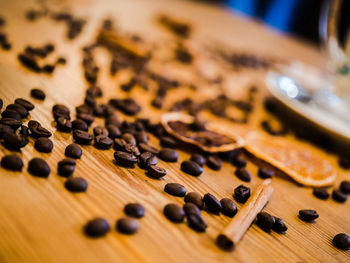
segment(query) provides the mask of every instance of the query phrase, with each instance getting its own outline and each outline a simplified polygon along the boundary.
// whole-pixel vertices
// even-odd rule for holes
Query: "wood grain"
[[[88,179],[89,185],[87,193],[73,194],[66,191],[63,185],[64,179],[56,175],[57,162],[64,157],[64,147],[73,141],[71,135],[57,132],[52,122],[51,108],[54,103],[66,104],[74,113],[74,107],[81,103],[86,87],[81,67],[81,47],[96,36],[95,30],[105,16],[114,17],[123,31],[135,32],[153,41],[172,41],[172,37],[155,23],[155,15],[161,12],[171,13],[194,24],[195,28],[195,39],[214,39],[237,49],[275,57],[285,60],[297,59],[315,66],[324,65],[325,60],[318,50],[242,17],[234,16],[221,8],[187,1],[107,1],[53,1],[49,3],[58,8],[70,10],[82,17],[88,18],[88,23],[82,35],[72,42],[65,39],[65,27],[48,19],[30,23],[24,19],[24,11],[37,6],[35,1],[12,1],[0,0],[0,10],[8,22],[5,29],[14,48],[8,52],[0,50],[0,95],[6,105],[18,97],[29,98],[29,89],[40,86],[48,95],[44,102],[35,101],[35,108],[29,117],[39,121],[53,132],[54,149],[51,154],[41,154],[34,150],[32,140],[21,152],[25,165],[22,174],[0,170],[0,262],[8,263],[25,262],[225,262],[350,262],[350,252],[339,251],[330,244],[333,236],[339,232],[350,233],[348,204],[339,204],[331,200],[321,201],[312,197],[312,189],[300,187],[283,177],[273,178],[274,193],[265,211],[284,219],[289,228],[285,235],[267,234],[253,224],[232,253],[223,252],[214,243],[216,236],[231,219],[224,216],[215,216],[204,212],[203,215],[209,226],[206,233],[197,234],[184,224],[175,225],[167,220],[162,213],[163,206],[170,202],[182,204],[184,199],[170,196],[162,191],[167,182],[181,183],[190,191],[197,191],[202,194],[209,192],[220,198],[232,196],[233,189],[241,183],[234,175],[234,168],[226,162],[219,173],[206,168],[199,178],[190,177],[179,170],[179,164],[190,156],[190,152],[180,151],[178,163],[170,164],[160,161],[159,165],[167,169],[168,175],[161,180],[153,180],[145,176],[144,171],[138,168],[128,169],[117,167],[112,163],[113,150],[99,151],[90,146],[83,146],[83,156],[77,163],[75,175]],[[49,41],[55,43],[57,50],[55,54],[61,54],[68,58],[68,64],[57,69],[52,76],[34,74],[20,66],[16,56],[27,44],[40,45]],[[232,87],[232,94],[238,94],[247,83],[260,81],[256,107],[248,125],[233,125],[225,121],[217,121],[224,127],[241,132],[258,128],[259,121],[266,115],[261,106],[262,99],[267,93],[263,85],[263,73],[236,76],[237,84]],[[115,221],[123,215],[124,204],[137,201],[146,206],[146,215],[140,222],[139,232],[133,236],[121,235],[114,230]],[[90,219],[97,216],[106,217],[114,228],[105,238],[94,240],[85,237],[82,232],[83,225]],[[125,96],[118,87],[120,81],[107,75],[108,61],[102,51],[98,61],[103,68],[101,78],[105,101],[111,97]],[[34,178],[26,171],[28,161],[34,156],[46,158],[52,170],[48,179]],[[144,109],[140,116],[149,116],[158,121],[162,111],[150,107],[151,93],[137,88],[131,92]],[[315,208],[321,216],[315,223],[309,224],[297,219],[298,209]],[[261,181],[256,175],[258,166],[249,162],[248,167],[254,176],[250,186],[254,189]],[[166,102],[166,107],[183,95],[184,90],[173,90]],[[340,170],[336,185],[348,176],[348,172]],[[10,153],[0,146],[1,156]],[[152,136],[151,143],[158,147],[158,141]],[[336,165],[336,157],[329,155],[329,159]],[[194,92],[185,90],[187,96],[194,96]]]

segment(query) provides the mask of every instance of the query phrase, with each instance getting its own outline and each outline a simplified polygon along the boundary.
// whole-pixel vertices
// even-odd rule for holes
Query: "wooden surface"
[[[350,262],[350,253],[338,250],[332,246],[331,241],[334,235],[340,232],[350,234],[350,221],[349,202],[342,205],[331,200],[321,201],[312,196],[312,189],[298,186],[291,181],[279,176],[273,179],[275,191],[265,210],[284,219],[289,228],[286,234],[266,233],[253,224],[234,251],[229,253],[221,251],[214,243],[215,237],[231,219],[224,216],[217,216],[202,212],[209,226],[206,233],[198,234],[183,224],[176,225],[168,221],[162,214],[163,205],[171,202],[182,204],[184,199],[171,196],[163,192],[164,185],[169,182],[181,183],[190,191],[196,191],[202,194],[209,192],[219,198],[231,197],[235,187],[242,183],[233,175],[235,168],[226,162],[220,171],[213,171],[205,167],[202,175],[198,178],[181,173],[178,165],[190,155],[181,151],[177,164],[170,164],[160,161],[159,165],[167,169],[168,175],[160,180],[153,180],[145,176],[144,171],[138,168],[128,169],[118,167],[112,163],[113,150],[99,151],[91,146],[84,146],[82,159],[78,160],[75,175],[86,178],[90,184],[87,193],[73,194],[63,188],[64,179],[56,175],[57,162],[64,157],[64,147],[73,141],[71,135],[57,132],[52,121],[51,108],[54,103],[66,104],[74,113],[74,107],[81,103],[87,84],[83,79],[80,48],[96,35],[95,29],[106,15],[117,19],[119,27],[123,30],[137,33],[151,41],[171,41],[171,35],[156,24],[154,15],[163,12],[173,14],[195,24],[195,39],[215,39],[235,48],[267,55],[285,60],[296,59],[314,65],[324,65],[324,59],[316,49],[240,17],[236,17],[223,9],[185,1],[84,1],[80,0],[51,2],[53,6],[58,5],[58,9],[66,9],[88,19],[88,24],[76,41],[65,40],[65,27],[46,18],[30,24],[24,18],[24,12],[30,7],[37,7],[37,1],[14,1],[0,0],[0,13],[8,20],[5,29],[13,46],[11,51],[0,51],[0,95],[6,105],[18,97],[29,98],[29,90],[33,87],[41,87],[48,95],[44,102],[35,101],[35,108],[31,113],[31,118],[36,119],[53,132],[54,150],[49,154],[41,154],[34,150],[32,140],[21,152],[25,165],[22,173],[0,170],[0,263],[31,262],[197,262]],[[52,76],[40,75],[30,72],[19,65],[16,56],[27,45],[41,45],[49,41],[56,44],[57,53],[67,57],[69,64],[58,68]],[[236,74],[237,84],[232,86],[232,93],[239,95],[240,87],[251,81],[260,81],[256,107],[248,125],[236,125],[221,121],[224,128],[238,130],[255,129],[265,113],[261,107],[261,102],[266,93],[260,72],[257,76]],[[140,231],[131,237],[117,233],[114,228],[116,220],[124,215],[122,209],[128,202],[141,202],[146,208],[146,216],[140,220]],[[82,232],[83,225],[90,219],[97,216],[105,217],[112,224],[112,230],[106,237],[95,240],[85,237]],[[102,55],[99,64],[103,69],[101,85],[105,94],[103,101],[123,95],[118,86],[118,79],[107,76],[108,60]],[[26,170],[28,161],[34,156],[44,157],[51,166],[51,173],[48,179],[31,177]],[[151,115],[153,120],[158,120],[162,111],[150,108],[150,93],[137,88],[132,93],[145,110],[139,116]],[[297,218],[298,210],[307,208],[316,209],[321,217],[314,223],[305,223]],[[262,181],[256,176],[257,166],[250,162],[248,168],[254,176],[249,186],[253,189]],[[171,91],[165,105],[178,98],[182,91]],[[348,176],[348,172],[340,170],[336,185]],[[10,152],[0,146],[1,156]],[[336,165],[336,158],[330,155],[329,159]],[[152,144],[158,147],[158,141],[152,138]]]

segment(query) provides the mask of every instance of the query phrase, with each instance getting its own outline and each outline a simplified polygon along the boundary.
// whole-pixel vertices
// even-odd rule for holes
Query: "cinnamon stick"
[[[225,250],[232,250],[242,237],[249,227],[259,212],[261,211],[268,201],[273,192],[273,188],[271,184],[271,179],[265,181],[259,185],[253,194],[247,202],[238,213],[232,220],[223,230],[217,237],[216,241],[219,247]]]

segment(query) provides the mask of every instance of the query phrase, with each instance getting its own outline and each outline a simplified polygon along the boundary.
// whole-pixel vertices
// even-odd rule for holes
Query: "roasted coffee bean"
[[[89,127],[94,121],[94,119],[93,115],[84,113],[81,113],[77,114],[77,119],[83,120]]]
[[[198,164],[195,162],[190,160],[186,160],[181,163],[181,170],[184,172],[189,174],[193,176],[199,176],[203,171],[202,167]]]
[[[272,228],[275,223],[275,219],[273,216],[266,212],[261,212],[257,214],[257,219],[256,224],[264,231],[268,233],[270,232]]]
[[[247,161],[240,156],[239,155],[233,158],[232,159],[232,164],[237,167],[240,168],[246,167],[247,163]]]
[[[137,161],[137,158],[132,154],[120,151],[116,151],[114,154],[114,158],[115,158],[117,164],[125,167],[129,167],[132,168]]]
[[[178,158],[178,152],[170,148],[164,148],[160,150],[159,155],[160,159],[167,162],[177,162]]]
[[[250,182],[252,177],[248,170],[247,170],[244,168],[239,168],[235,171],[235,175],[241,180],[245,182]]]
[[[59,117],[56,122],[57,122],[57,130],[62,132],[66,132],[69,133],[72,129],[73,126],[71,121],[67,119],[64,117]]]
[[[158,162],[158,158],[156,156],[149,152],[145,152],[141,154],[138,160],[138,164],[140,168],[145,169],[147,169],[148,165],[156,165]]]
[[[350,248],[350,238],[347,234],[343,233],[340,233],[335,236],[334,237],[332,241],[333,245],[340,249],[345,250],[349,250]]]
[[[113,144],[113,140],[110,138],[106,136],[102,135],[99,135],[95,137],[95,147],[99,149],[105,150],[110,149]]]
[[[220,200],[220,201],[222,208],[221,213],[229,217],[233,217],[237,212],[237,208],[236,204],[230,199],[228,198],[224,198]]]
[[[164,190],[167,193],[174,196],[180,197],[184,197],[186,193],[187,190],[186,189],[183,185],[176,183],[169,183],[165,185]]]
[[[95,107],[97,103],[96,98],[92,96],[87,94],[85,97],[84,102],[85,104],[91,107]]]
[[[95,238],[105,236],[110,230],[110,226],[107,220],[103,218],[97,218],[90,220],[84,227],[84,232],[87,236]]]
[[[90,144],[93,138],[88,132],[80,130],[74,130],[73,133],[73,137],[74,139],[77,143],[85,145]]]
[[[145,214],[145,208],[141,204],[135,203],[128,203],[124,208],[124,213],[129,216],[132,217],[138,218],[142,218]]]
[[[138,144],[143,143],[147,144],[149,140],[147,133],[148,132],[142,131],[138,131],[137,133],[136,131],[135,137]]]
[[[285,224],[283,220],[280,218],[274,217],[275,219],[275,221],[272,228],[275,232],[280,233],[282,233],[288,230],[288,228]]]
[[[112,106],[124,113],[124,114],[132,116],[136,115],[140,110],[141,112],[141,107],[131,98],[128,98],[124,99],[111,99],[109,102]]]
[[[109,116],[105,118],[105,126],[112,125],[117,126],[119,129],[121,126],[121,122],[117,119],[118,118],[113,116]]]
[[[199,193],[195,192],[191,192],[187,194],[186,193],[184,200],[187,203],[192,203],[196,205],[199,209],[203,209],[204,205],[204,203],[202,197]]]
[[[119,128],[117,126],[113,125],[107,125],[106,128],[108,132],[108,136],[112,139],[118,138],[121,137],[121,132]]]
[[[94,97],[102,97],[103,93],[101,88],[97,86],[93,86],[89,87],[86,91],[86,95],[87,94]]]
[[[20,128],[19,134],[24,136],[27,137],[29,136],[29,128],[27,126],[23,125],[21,125],[21,130]]]
[[[116,227],[117,231],[124,234],[128,234],[130,235],[135,233],[136,232],[137,232],[139,225],[138,221],[136,219],[125,217],[127,218],[122,218],[117,221]]]
[[[72,121],[72,129],[75,130],[88,131],[88,126],[86,122],[80,119],[79,119]]]
[[[57,171],[60,176],[67,177],[73,174],[73,173],[75,169],[76,163],[74,159],[68,158],[66,158],[58,162],[58,164]]]
[[[350,182],[348,181],[342,181],[340,185],[340,189],[343,193],[348,194],[350,194]]]
[[[342,191],[335,189],[332,192],[332,199],[337,202],[342,203],[346,202],[347,198],[347,194],[342,192]]]
[[[60,104],[56,104],[52,107],[52,111],[54,119],[57,121],[58,118],[60,117],[64,117],[66,119],[70,120],[70,110],[64,105]]]
[[[159,109],[161,109],[163,105],[164,98],[161,96],[157,96],[153,98],[151,102],[151,105],[156,108]]]
[[[68,157],[76,159],[80,159],[81,155],[82,155],[82,151],[80,147],[78,146],[80,145],[74,144],[70,144],[66,147],[65,151],[65,155]]]
[[[140,157],[140,152],[137,146],[131,144],[127,144],[124,146],[125,152],[126,152],[130,153],[138,157],[139,155]]]
[[[299,218],[304,221],[307,222],[311,222],[318,218],[319,216],[317,212],[314,210],[307,209],[303,210],[299,210]]]
[[[14,133],[14,130],[9,126],[4,124],[0,124],[0,139],[2,139],[5,134],[8,133]]]
[[[98,104],[100,105],[95,105],[93,109],[93,115],[97,117],[103,117],[105,116],[106,106],[103,104]]]
[[[328,199],[330,195],[327,191],[327,189],[323,188],[314,188],[313,191],[313,195],[318,198],[324,200]]]
[[[185,206],[184,204],[183,209],[187,217],[188,216],[192,214],[199,215],[200,215],[200,209],[194,204],[190,202],[189,203],[185,203]]]
[[[51,152],[53,148],[53,144],[51,140],[45,137],[41,137],[37,139],[34,144],[35,149],[40,152],[49,153]]]
[[[139,146],[138,145],[140,151],[143,152],[150,152],[155,155],[158,155],[160,151],[156,148],[144,143],[140,143]]]
[[[275,174],[274,171],[266,168],[259,168],[258,172],[258,176],[263,179],[266,179],[274,177]]]
[[[17,151],[21,148],[26,146],[27,145],[29,141],[28,141],[27,137],[20,134],[10,133],[5,133],[3,137],[3,146],[8,149],[11,150]]]
[[[9,118],[19,120],[23,119],[22,118],[21,116],[17,111],[9,109],[4,110],[1,114],[2,118]]]
[[[207,158],[207,162],[206,163],[208,167],[214,170],[220,170],[222,166],[222,162],[220,158],[216,156],[212,155]]]
[[[93,112],[93,108],[85,104],[84,104],[77,106],[75,109],[77,114],[83,114],[81,113],[92,114]]]
[[[152,178],[158,179],[166,175],[166,170],[163,168],[153,165],[148,165],[147,170],[147,175]]]
[[[149,132],[150,132],[157,137],[162,137],[165,132],[164,128],[162,126],[159,122],[158,124],[150,124],[148,128]]]
[[[162,147],[172,148],[176,148],[178,146],[178,142],[173,138],[168,136],[164,136],[160,138],[160,143]]]
[[[65,185],[65,187],[68,191],[76,193],[79,192],[84,192],[86,191],[88,186],[88,182],[83,178],[79,177],[71,177],[67,179],[64,185]]]
[[[22,98],[18,98],[14,100],[15,104],[18,104],[22,106],[28,111],[29,111],[33,110],[35,106],[30,102],[29,101]]]
[[[0,124],[6,125],[12,128],[13,130],[17,130],[22,124],[23,123],[19,120],[18,120],[11,118],[4,118],[0,119]]]
[[[205,162],[205,160],[204,156],[198,153],[195,153],[191,155],[190,160],[196,162],[198,165],[203,166]]]
[[[167,204],[164,208],[163,212],[166,217],[171,221],[175,223],[179,223],[183,222],[185,217],[185,213],[184,211],[179,205],[175,204]]]
[[[97,126],[93,128],[93,133],[95,137],[99,135],[108,136],[109,134],[108,130],[105,128],[101,126]]]
[[[32,90],[31,88],[30,95],[34,98],[40,100],[44,100],[46,96],[46,95],[41,89],[33,88]]]
[[[250,188],[243,185],[241,185],[234,189],[234,193],[233,196],[237,202],[241,203],[245,203],[248,199],[250,196]]]
[[[50,172],[50,168],[46,161],[40,158],[32,158],[28,163],[28,171],[31,175],[39,177],[48,177],[48,176]]]
[[[137,145],[137,143],[135,137],[134,138],[133,134],[129,133],[126,133],[122,134],[122,139],[123,139],[129,144],[133,145]]]
[[[192,214],[187,215],[187,222],[189,227],[194,230],[198,232],[205,232],[207,227],[207,225],[203,219],[200,214],[196,214],[190,213]]]
[[[204,195],[203,200],[208,210],[209,211],[213,213],[219,213],[222,209],[221,203],[219,201],[216,197],[209,193],[208,193]]]
[[[21,171],[23,167],[23,162],[21,158],[19,156],[15,155],[6,155],[2,157],[1,162],[1,167],[2,167],[8,170],[17,171]]]
[[[24,118],[28,116],[28,110],[26,108],[19,104],[10,104],[5,108],[8,110],[14,110],[18,112],[20,114],[21,118]]]
[[[21,63],[24,66],[28,69],[38,73],[42,72],[42,68],[38,65],[38,63],[36,59],[33,55],[24,53],[19,53],[17,57],[18,59]]]
[[[114,141],[114,149],[117,151],[125,151],[125,147],[127,143],[124,139],[119,138],[115,138]]]
[[[46,129],[47,128],[42,127],[40,123],[34,120],[30,120],[28,123],[28,128],[29,128],[31,132],[31,136],[35,137],[33,138],[45,137],[49,137],[53,134],[51,132]]]

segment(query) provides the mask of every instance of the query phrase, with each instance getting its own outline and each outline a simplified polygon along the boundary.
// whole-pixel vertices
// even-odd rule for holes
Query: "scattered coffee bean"
[[[132,168],[137,161],[137,158],[132,154],[120,151],[116,151],[114,154],[114,158],[115,158],[117,164],[122,166],[124,167],[128,167]]]
[[[187,222],[189,227],[194,230],[198,232],[205,232],[207,227],[207,225],[203,219],[200,214],[196,214],[192,213],[188,215],[187,216]],[[187,203],[190,204],[192,203]]]
[[[183,209],[179,205],[175,204],[167,204],[164,208],[163,212],[166,217],[171,221],[175,223],[179,223],[183,222],[185,217],[185,213]]]
[[[155,155],[158,155],[160,151],[156,148],[144,143],[140,143],[139,146],[138,146],[141,152],[149,152]]]
[[[29,128],[27,126],[23,125],[22,125],[20,130],[19,133],[19,134],[24,136],[27,137],[29,136]]]
[[[136,219],[125,217],[127,218],[122,218],[118,220],[117,221],[116,227],[117,231],[124,234],[128,234],[130,235],[135,233],[136,232],[137,232],[139,225],[138,221]]]
[[[339,190],[335,189],[332,192],[332,199],[337,202],[342,203],[346,202],[347,198],[347,194],[346,194]]]
[[[137,146],[135,145],[130,144],[126,144],[124,147],[125,152],[131,153],[132,154],[138,157],[139,155],[140,157],[140,152]]]
[[[122,139],[124,139],[127,143],[136,146],[134,145],[138,145],[137,144],[135,137],[130,133],[125,133],[123,134],[122,135]]]
[[[89,127],[92,123],[93,123],[94,119],[93,115],[85,113],[78,113],[77,115],[77,119],[84,121]]]
[[[31,175],[39,177],[48,177],[48,176],[50,172],[50,168],[46,161],[40,158],[32,158],[28,163],[28,171]]]
[[[53,148],[53,144],[51,140],[45,137],[41,137],[37,139],[34,144],[35,149],[40,152],[49,153],[51,152]]]
[[[56,104],[52,107],[52,111],[54,119],[57,121],[58,118],[62,117],[68,120],[70,120],[70,112],[69,108],[64,105],[60,104]]]
[[[80,159],[81,155],[82,155],[82,151],[80,147],[78,146],[80,145],[74,144],[70,144],[66,147],[65,151],[65,155],[68,157],[76,159]]]
[[[19,149],[27,145],[29,141],[28,141],[27,137],[20,134],[10,133],[5,133],[3,137],[3,146],[6,148],[10,150],[19,151]]]
[[[220,200],[220,201],[222,208],[222,209],[221,213],[229,217],[233,217],[237,212],[237,208],[236,204],[230,199],[228,198],[224,198]]]
[[[119,138],[121,136],[121,132],[119,128],[117,126],[109,124],[109,125],[106,126],[106,128],[108,131],[108,136],[112,139]]]
[[[168,148],[164,148],[160,150],[159,155],[160,159],[167,162],[177,162],[178,158],[178,153],[174,149]]]
[[[252,177],[248,170],[247,170],[244,168],[239,168],[235,171],[235,175],[241,180],[245,182],[250,182]]]
[[[84,231],[87,236],[95,238],[105,236],[110,230],[110,226],[107,220],[103,218],[96,218],[94,219],[89,221],[84,227]]]
[[[109,133],[107,129],[101,126],[97,126],[93,128],[93,133],[95,137],[101,135],[105,136],[106,138],[109,134]]]
[[[299,218],[304,221],[307,222],[311,222],[318,218],[319,216],[317,212],[314,210],[307,209],[303,210],[299,210]]]
[[[125,151],[125,147],[127,144],[127,142],[123,139],[119,138],[115,138],[114,141],[114,149],[117,151]]]
[[[79,192],[84,192],[86,191],[88,186],[88,182],[83,178],[79,177],[71,177],[67,179],[65,183],[65,187],[68,191],[76,193]]]
[[[195,162],[190,160],[186,160],[181,163],[181,170],[184,172],[196,177],[200,175],[203,171],[202,167],[198,164]]]
[[[72,122],[64,117],[59,117],[56,122],[57,122],[57,130],[63,132],[69,133],[72,129],[73,125],[72,127]]]
[[[88,127],[87,123],[83,120],[79,119],[72,121],[72,129],[75,130],[88,131]]]
[[[232,164],[237,167],[240,168],[246,167],[247,163],[247,161],[240,156],[238,155],[233,158],[232,159]]]
[[[288,230],[288,228],[285,224],[283,220],[280,218],[274,217],[275,219],[275,221],[272,228],[275,232],[280,233],[282,233]]]
[[[75,169],[76,163],[74,159],[68,158],[66,158],[58,162],[58,166],[57,170],[59,175],[64,177],[68,177],[68,176],[72,175]]]
[[[176,183],[169,183],[165,185],[164,190],[167,193],[174,196],[180,197],[184,197],[186,193],[186,189],[183,185]]]
[[[8,133],[14,133],[14,130],[9,126],[4,124],[0,124],[0,139],[2,139],[5,134]]]
[[[332,243],[338,248],[344,250],[349,250],[350,248],[350,237],[347,235],[343,233],[340,233],[333,237]]]
[[[198,165],[203,166],[205,162],[205,160],[204,156],[198,153],[193,153],[190,158],[190,160],[196,162]]]
[[[4,110],[1,114],[2,118],[8,118],[12,119],[21,120],[22,118],[21,116],[17,111],[9,109]]]
[[[113,144],[113,140],[110,138],[106,136],[102,135],[99,135],[95,137],[95,146],[96,148],[105,150],[110,149]]]
[[[222,162],[219,157],[212,155],[207,158],[207,162],[206,163],[208,167],[214,170],[220,170],[222,166]]]
[[[185,205],[183,207],[184,213],[185,211],[186,216],[189,216],[191,214],[200,215],[200,210],[195,204],[188,202],[190,203],[185,203]]]
[[[11,118],[4,118],[0,119],[0,124],[6,125],[11,127],[13,130],[17,130],[22,124],[23,123],[19,120],[18,120]]]
[[[145,152],[140,155],[138,162],[139,167],[143,169],[147,169],[148,165],[156,165],[158,162],[158,158],[151,153],[149,152]]]
[[[23,162],[21,158],[19,156],[15,155],[6,155],[2,157],[1,162],[1,167],[2,167],[8,170],[17,171],[21,171],[23,167]]]
[[[160,138],[160,144],[162,147],[169,148],[176,148],[178,144],[178,142],[173,138],[168,136],[164,136]]]
[[[147,175],[152,178],[158,179],[165,176],[166,174],[166,170],[163,168],[153,165],[148,165],[147,170]]]
[[[42,127],[40,123],[34,120],[30,120],[28,123],[28,128],[30,129],[31,133],[31,134],[34,138],[45,137],[49,137],[53,134],[51,132],[46,129],[47,128]]]
[[[330,195],[327,191],[327,189],[323,188],[314,188],[313,191],[313,195],[318,198],[324,200],[328,199]]]
[[[275,217],[266,212],[261,212],[257,214],[257,219],[256,224],[264,231],[268,233],[270,232],[272,228],[275,223]]]
[[[348,194],[350,194],[350,181],[342,181],[340,185],[340,189],[343,193]]]
[[[234,189],[234,193],[233,196],[237,202],[241,203],[245,203],[248,199],[249,198],[251,193],[250,192],[250,188],[243,185],[241,185]]]
[[[124,99],[111,99],[109,102],[112,106],[124,113],[124,114],[132,116],[136,115],[140,110],[141,112],[141,107],[131,98],[128,98]]]
[[[29,113],[27,109],[21,105],[19,104],[10,104],[5,108],[8,110],[12,110],[16,111],[20,114],[21,118],[25,118],[27,117]]]
[[[258,172],[258,176],[263,179],[266,179],[274,177],[275,174],[274,171],[266,168],[259,168]]]
[[[208,193],[204,195],[203,200],[205,204],[207,209],[211,212],[216,214],[220,212],[222,210],[222,206],[218,199],[216,197],[209,193]]]
[[[138,131],[135,135],[136,140],[138,144],[143,143],[147,144],[149,140],[147,133],[148,132],[142,131]]]
[[[184,200],[187,203],[192,203],[196,205],[199,209],[203,209],[204,205],[204,203],[202,197],[199,193],[195,192],[191,192],[187,194],[186,193]]]
[[[73,137],[74,139],[77,143],[85,145],[90,144],[93,138],[88,132],[80,130],[74,130],[73,133]]]
[[[145,208],[141,204],[135,203],[129,203],[124,207],[124,211],[126,215],[131,216],[129,217],[142,218],[145,214]]]
[[[44,100],[46,96],[46,95],[41,89],[33,88],[35,89],[31,89],[30,94],[33,98],[40,100]]]
[[[22,98],[18,98],[14,100],[15,104],[18,104],[22,106],[28,111],[30,111],[34,109],[34,105],[30,102],[29,101]]]

